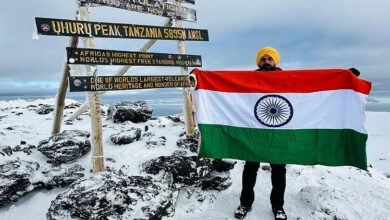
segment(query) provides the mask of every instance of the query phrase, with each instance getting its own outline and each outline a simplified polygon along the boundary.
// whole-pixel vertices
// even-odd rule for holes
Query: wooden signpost
[[[170,4],[163,1],[153,0],[79,0],[81,5],[96,4],[118,8],[128,10],[156,15],[161,16],[178,19],[189,21],[196,21],[196,10],[187,8],[179,6],[174,4]]]
[[[198,67],[202,66],[201,60],[201,56],[197,55],[176,54],[154,53],[150,53],[130,51],[107,50],[95,49],[81,48],[77,48],[67,47],[67,64],[81,64],[104,65],[123,65],[146,66],[177,66]]]
[[[35,18],[38,34],[57,36],[71,36],[73,40],[83,36],[85,48],[77,48],[77,41],[72,40],[72,44],[67,49],[67,64],[82,64],[86,65],[87,76],[69,76],[69,66],[65,67],[63,81],[68,77],[70,92],[86,92],[91,115],[92,135],[92,156],[93,172],[100,172],[104,170],[104,163],[102,139],[102,123],[99,98],[105,91],[138,89],[183,87],[183,91],[185,107],[184,112],[187,128],[187,135],[192,136],[194,124],[192,115],[193,111],[190,94],[188,89],[191,85],[188,79],[188,67],[202,67],[201,55],[186,55],[184,41],[209,41],[208,31],[199,29],[186,29],[182,27],[182,20],[189,21],[196,21],[196,11],[182,6],[181,3],[195,4],[195,0],[79,0],[80,20],[72,20],[48,18]],[[173,23],[169,20],[163,27],[129,24],[94,22],[89,21],[89,11],[87,5],[102,5],[172,18],[176,20],[176,28],[170,27]],[[94,49],[93,37],[116,38],[151,39],[138,51],[127,51]],[[128,76],[121,76],[132,66],[180,66],[182,75]],[[165,40],[178,40],[179,54],[163,53],[145,53],[158,39]],[[122,69],[117,72],[116,76],[96,76],[96,65],[125,65]],[[55,108],[60,109],[54,118],[53,134],[59,132],[63,105]],[[63,82],[58,97],[61,99],[65,98],[63,88],[68,86]],[[58,103],[62,103],[61,100],[57,100]],[[86,105],[82,105],[84,110]]]
[[[66,36],[92,37],[109,38],[122,38],[145,39],[174,40],[197,41],[208,41],[209,39],[207,30],[199,29],[191,29],[155,26],[146,25],[126,24],[115,23],[97,22],[83,21],[60,19],[35,17],[38,34],[43,35]]]
[[[69,77],[70,92],[98,91],[119,90],[147,89],[158,88],[190,87],[188,76],[182,75],[161,75],[151,76],[100,76],[96,77],[90,76],[73,76]]]

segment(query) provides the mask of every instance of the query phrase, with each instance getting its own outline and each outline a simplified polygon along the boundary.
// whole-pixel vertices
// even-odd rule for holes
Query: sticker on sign
[[[133,11],[150,14],[166,17],[174,18],[193,22],[197,21],[196,14],[196,10],[168,3],[164,1],[152,0],[79,0],[81,5],[92,4],[96,4],[123,9]],[[188,1],[184,0],[186,2]]]

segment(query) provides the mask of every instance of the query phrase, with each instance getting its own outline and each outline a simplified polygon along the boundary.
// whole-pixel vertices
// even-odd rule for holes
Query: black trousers
[[[272,208],[283,207],[284,203],[284,196],[286,184],[286,171],[285,164],[270,164],[272,170],[271,175],[272,189],[270,197]],[[245,164],[242,177],[242,190],[241,194],[240,199],[241,204],[247,206],[251,206],[254,200],[255,194],[253,190],[256,182],[257,174],[260,164],[259,162],[253,162],[247,161]]]

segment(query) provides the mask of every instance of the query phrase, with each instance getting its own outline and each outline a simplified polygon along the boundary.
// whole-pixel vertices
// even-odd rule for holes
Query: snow
[[[287,165],[287,185],[285,197],[285,209],[290,219],[390,219],[390,113],[384,112],[366,112],[366,126],[368,133],[367,151],[368,163],[372,165],[368,172],[351,167],[336,167]],[[103,132],[104,158],[112,158],[105,161],[105,165],[112,168],[125,170],[127,175],[147,175],[142,173],[140,165],[144,162],[162,156],[170,156],[177,148],[176,143],[181,133],[185,131],[184,124],[175,123],[165,117],[157,117],[144,123],[135,124],[130,122],[116,124],[102,116]],[[24,141],[28,144],[37,146],[40,141],[50,136],[53,117],[53,112],[46,115],[39,115],[34,111],[41,104],[54,105],[55,98],[34,100],[30,102],[23,100],[0,101],[0,145],[4,145],[14,147]],[[223,191],[210,191],[202,193],[183,188],[178,192],[175,215],[163,219],[233,219],[233,212],[239,204],[239,197],[241,189],[241,178],[244,162],[239,160],[234,169],[230,171],[232,186]],[[0,208],[0,219],[44,219],[51,202],[59,193],[64,192],[67,188],[56,188],[52,190],[43,190],[30,192],[20,198],[18,202],[12,203]],[[248,215],[246,219],[273,219],[269,197],[271,187],[270,172],[259,168],[257,182],[255,189],[255,200],[252,211]],[[130,127],[140,128],[144,134],[146,124],[149,131],[156,136],[141,136],[140,140],[127,145],[116,145],[110,140],[110,136]],[[88,114],[84,113],[70,125],[62,124],[62,130],[69,130],[74,129],[91,132],[91,124]],[[32,154],[28,155],[22,152],[16,152],[10,157],[17,157],[21,160],[36,161],[40,163],[47,161],[46,157],[34,150]],[[89,172],[91,168],[91,151],[75,162],[86,168],[86,175],[94,175]],[[147,141],[158,141],[161,136],[166,136],[165,146],[147,147]],[[77,109],[65,109],[64,114],[68,116]],[[66,106],[77,101],[66,99]],[[34,179],[45,178],[38,174]],[[107,110],[108,106],[102,106],[102,110]],[[0,154],[0,161],[5,159]],[[11,127],[15,130],[6,129]]]

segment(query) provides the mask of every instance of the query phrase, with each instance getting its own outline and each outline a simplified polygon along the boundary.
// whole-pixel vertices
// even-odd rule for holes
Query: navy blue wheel
[[[293,108],[291,104],[285,97],[278,95],[265,95],[258,100],[255,105],[254,109],[254,113],[257,120],[262,124],[268,127],[280,127],[285,125],[290,122],[293,115]]]

